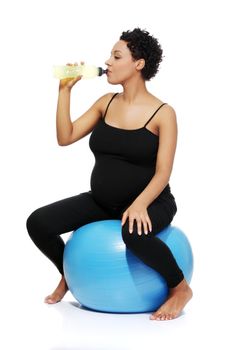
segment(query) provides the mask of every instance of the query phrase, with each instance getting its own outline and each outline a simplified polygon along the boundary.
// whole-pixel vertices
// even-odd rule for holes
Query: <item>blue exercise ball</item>
[[[64,274],[69,289],[75,298],[84,306],[91,309],[99,311],[120,313],[147,312],[156,310],[166,300],[168,293],[168,287],[163,277],[153,269],[145,264],[128,249],[122,239],[121,230],[121,220],[102,220],[85,225],[73,232],[66,244],[64,252]],[[156,236],[166,243],[171,250],[186,279],[190,283],[193,270],[193,256],[190,244],[186,236],[179,228],[169,225]]]

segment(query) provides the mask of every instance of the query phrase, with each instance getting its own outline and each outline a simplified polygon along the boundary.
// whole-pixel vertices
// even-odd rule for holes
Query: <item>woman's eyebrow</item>
[[[110,53],[123,53],[119,50],[115,50]]]

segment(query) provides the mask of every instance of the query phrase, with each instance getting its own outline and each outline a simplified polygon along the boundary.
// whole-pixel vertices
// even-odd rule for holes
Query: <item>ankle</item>
[[[59,286],[67,286],[67,284],[64,276],[62,274],[61,279],[59,282]]]
[[[173,294],[177,292],[183,292],[190,291],[191,289],[189,285],[185,279],[183,279],[178,285],[173,288],[170,288],[170,292]]]

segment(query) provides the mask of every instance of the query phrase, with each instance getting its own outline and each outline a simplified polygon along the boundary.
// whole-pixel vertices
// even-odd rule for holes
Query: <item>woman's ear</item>
[[[139,59],[138,61],[137,59],[136,66],[137,71],[138,70],[142,70],[144,68],[145,64],[145,60],[143,59]]]

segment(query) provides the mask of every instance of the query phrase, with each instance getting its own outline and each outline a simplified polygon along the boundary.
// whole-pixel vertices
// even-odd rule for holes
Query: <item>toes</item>
[[[44,302],[50,304],[51,304],[55,303],[54,299],[48,296],[48,297],[45,298]]]
[[[169,314],[161,314],[160,316],[155,319],[162,321],[170,320],[171,318]]]
[[[165,314],[161,312],[158,313],[154,314],[153,313],[150,317],[151,320],[163,321],[170,320],[174,319],[175,317],[176,316],[170,313],[166,314]]]
[[[45,296],[44,302],[49,302],[51,300],[51,296],[47,296],[46,298]]]
[[[162,320],[160,319],[164,316],[163,315],[161,312],[157,312],[153,314],[150,316],[151,321],[152,320]]]
[[[55,300],[55,299],[50,298],[45,301],[45,302],[49,304],[54,304],[59,302],[59,300]]]
[[[172,315],[173,314],[167,314],[166,316],[166,320],[171,320],[173,318]]]
[[[174,313],[170,313],[166,315],[166,320],[172,320],[176,318],[176,315]]]
[[[60,300],[59,296],[55,296],[57,297],[53,296],[50,295],[48,296],[44,299],[44,302],[50,304],[54,304],[60,301],[61,299]]]
[[[157,313],[153,313],[155,314],[150,315],[150,319],[153,320],[155,320],[157,317],[158,316]]]

